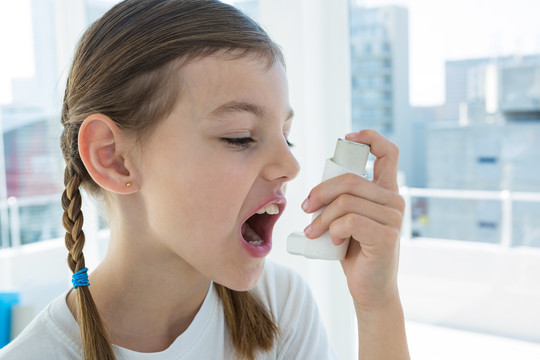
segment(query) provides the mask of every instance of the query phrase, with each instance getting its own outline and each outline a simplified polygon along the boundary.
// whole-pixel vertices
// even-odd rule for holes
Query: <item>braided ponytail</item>
[[[63,219],[63,224],[66,230],[65,239],[65,245],[69,252],[67,260],[69,267],[73,273],[77,272],[85,267],[85,261],[83,253],[83,249],[85,241],[85,236],[82,229],[83,221],[83,215],[81,209],[81,196],[79,188],[81,182],[81,178],[72,168],[68,163],[65,170],[64,179],[65,189],[62,196],[62,206],[64,210]],[[78,320],[85,360],[114,360],[115,358],[112,348],[107,338],[106,332],[88,287],[86,286],[79,286],[73,291],[76,291]]]
[[[116,5],[86,31],[78,45],[68,77],[62,111],[62,122],[64,129],[61,139],[61,146],[66,164],[64,183],[66,187],[62,197],[63,221],[66,232],[66,246],[69,252],[68,263],[73,273],[85,268],[83,250],[85,239],[82,229],[83,219],[79,186],[94,195],[101,195],[102,191],[90,176],[80,158],[78,147],[78,133],[83,120],[93,114],[99,113],[108,116],[122,129],[133,134],[142,143],[157,125],[173,108],[180,95],[180,85],[174,73],[183,63],[222,51],[239,56],[255,56],[267,61],[269,66],[277,62],[285,65],[281,50],[256,23],[235,8],[216,0],[126,0]],[[280,332],[270,313],[251,292],[237,292],[216,284],[217,293],[222,302],[232,344],[239,359],[253,360],[257,352],[270,350]],[[77,287],[78,317],[85,360],[113,360],[115,356],[88,287]]]
[[[259,300],[249,291],[234,291],[214,282],[215,288],[223,306],[226,323],[230,333],[232,344],[239,359],[254,360],[257,351],[270,351],[279,333],[279,329],[270,313]],[[81,178],[69,163],[65,169],[64,179],[65,189],[62,195],[63,219],[63,224],[66,230],[65,243],[69,253],[67,259],[69,268],[74,273],[86,267],[83,252],[85,237],[82,229],[83,223],[83,216],[81,208],[82,200],[79,188],[81,183]],[[99,314],[88,287],[77,287],[77,312],[85,360],[115,360],[115,356]]]

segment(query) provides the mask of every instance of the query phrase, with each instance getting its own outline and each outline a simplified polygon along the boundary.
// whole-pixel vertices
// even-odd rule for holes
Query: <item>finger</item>
[[[309,231],[306,231],[306,235],[310,238],[317,238],[326,232],[333,221],[349,213],[352,213],[363,216],[384,225],[390,226],[396,228],[400,228],[402,223],[403,213],[396,209],[378,204],[371,201],[347,194],[341,194],[338,198],[328,205],[314,220],[310,225]]]
[[[351,241],[355,241],[359,243],[364,252],[377,253],[386,252],[390,249],[394,249],[399,242],[400,233],[398,229],[383,225],[369,218],[356,214],[350,213],[332,222],[329,229],[329,233],[334,244],[339,245],[346,239],[351,238]]]
[[[315,212],[323,206],[328,205],[342,194],[347,194],[368,200],[381,205],[389,206],[402,212],[405,206],[404,201],[398,193],[385,189],[378,185],[356,174],[348,173],[333,178],[325,181],[313,188],[307,198],[302,205],[305,212],[310,213]]]
[[[397,180],[398,166],[399,150],[396,145],[374,130],[369,129],[353,133],[347,135],[345,139],[369,145],[371,149],[369,150],[376,158],[374,166],[374,172],[373,181],[378,184],[387,189],[397,192],[398,188]]]

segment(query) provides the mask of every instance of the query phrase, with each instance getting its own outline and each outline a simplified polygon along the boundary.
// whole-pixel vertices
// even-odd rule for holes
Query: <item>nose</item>
[[[292,153],[290,148],[287,144],[285,140],[282,140],[279,145],[275,145],[268,153],[268,158],[269,160],[263,170],[263,176],[270,181],[279,180],[285,182],[290,181],[298,175],[300,167],[298,162]]]

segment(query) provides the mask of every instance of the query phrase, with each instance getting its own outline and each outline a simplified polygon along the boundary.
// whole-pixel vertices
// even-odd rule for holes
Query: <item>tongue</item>
[[[264,242],[264,240],[251,228],[247,222],[246,222],[243,227],[242,232],[245,240],[249,243],[253,245],[262,245]]]

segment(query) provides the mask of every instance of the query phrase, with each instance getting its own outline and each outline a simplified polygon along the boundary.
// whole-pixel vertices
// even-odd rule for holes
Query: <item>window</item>
[[[540,341],[536,333],[540,330],[508,331],[511,326],[524,330],[528,313],[520,308],[537,309],[538,251],[540,247],[540,114],[540,50],[537,43],[540,33],[534,13],[540,11],[540,5],[529,0],[501,1],[491,5],[489,15],[484,5],[468,2],[423,2],[404,0],[395,5],[383,0],[351,1],[351,46],[364,35],[374,44],[371,53],[357,48],[351,58],[351,74],[358,79],[352,86],[352,129],[371,127],[385,130],[384,134],[400,146],[400,171],[404,180],[402,190],[409,207],[404,226],[403,255],[406,259],[400,271],[405,306],[412,316],[434,322],[442,321],[454,327]],[[498,281],[480,291],[496,274],[505,274],[515,287],[503,289]],[[517,309],[501,322],[497,306]],[[445,314],[443,308],[451,308],[458,303],[454,310]],[[520,19],[505,24],[499,19]],[[428,359],[439,357],[436,349]],[[498,300],[509,299],[504,305]],[[424,306],[437,303],[437,307]]]

